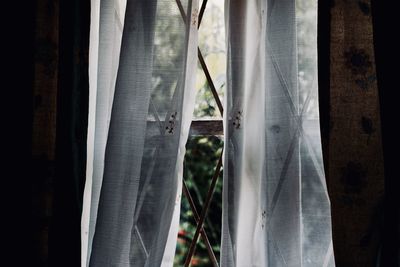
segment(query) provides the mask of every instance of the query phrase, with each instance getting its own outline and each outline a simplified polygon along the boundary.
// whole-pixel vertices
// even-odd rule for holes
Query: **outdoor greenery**
[[[211,136],[207,137],[201,136],[196,137],[190,137],[186,146],[186,153],[184,165],[184,179],[192,196],[196,206],[197,212],[200,213],[220,155],[222,153],[223,143],[222,137]],[[225,34],[223,8],[224,0],[213,0],[209,1],[199,30],[199,46],[205,59],[207,66],[221,100],[223,100],[223,92],[225,84],[226,55],[225,50]],[[213,198],[204,225],[205,230],[216,257],[219,261],[221,233],[222,195],[222,170],[221,172],[214,193]],[[183,266],[192,239],[196,229],[196,224],[186,196],[182,196],[181,208],[180,227],[176,252],[174,266]],[[194,119],[218,118],[222,119],[203,71],[199,64],[196,75],[196,86],[197,92],[195,104],[194,115]],[[191,261],[191,266],[196,266],[200,267],[211,266],[211,262],[203,240],[199,237],[194,256]]]
[[[201,213],[203,204],[223,146],[223,140],[218,137],[212,136],[210,137],[193,137],[189,139],[186,146],[187,150],[184,167],[184,178],[187,185],[192,196],[198,213]],[[219,258],[221,231],[222,195],[222,171],[219,177],[211,204],[205,222],[205,229],[211,245],[217,258]],[[180,227],[175,259],[175,266],[183,266],[188,250],[196,228],[196,224],[188,200],[182,195]],[[192,260],[192,266],[210,266],[210,262],[205,245],[200,237],[197,245],[195,255]]]
[[[209,71],[220,98],[221,102],[223,101],[225,81],[226,81],[226,58],[225,39],[224,16],[223,10],[224,0],[213,0],[208,2],[207,7],[202,20],[198,35],[199,41],[199,46],[204,57]],[[219,112],[214,98],[212,94],[203,71],[199,64],[198,67],[196,77],[196,87],[198,91],[197,93],[195,105],[194,115],[195,119],[211,117],[216,118],[221,118],[221,114]]]

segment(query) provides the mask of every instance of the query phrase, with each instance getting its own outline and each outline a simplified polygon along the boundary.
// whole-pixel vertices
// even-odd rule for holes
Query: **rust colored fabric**
[[[331,7],[330,56],[330,83],[329,98],[330,106],[328,139],[325,143],[325,165],[332,208],[333,232],[334,249],[337,267],[344,266],[361,267],[375,266],[380,247],[380,229],[382,221],[384,186],[384,173],[379,104],[379,98],[376,75],[374,54],[373,35],[370,1],[366,0],[358,1],[337,0]]]
[[[34,61],[32,91],[32,119],[31,156],[32,172],[28,174],[31,185],[33,253],[32,266],[77,266],[80,262],[80,219],[85,171],[87,115],[88,97],[88,56],[90,1],[35,0],[34,4],[36,8],[30,11],[34,14]]]
[[[33,93],[33,114],[32,137],[32,163],[33,167],[32,180],[33,178],[32,197],[33,231],[35,248],[33,265],[37,266],[47,266],[48,252],[48,242],[50,222],[52,214],[53,192],[53,186],[55,170],[56,124],[57,95],[58,81],[59,27],[59,1],[47,0],[36,1],[35,45],[35,55]]]

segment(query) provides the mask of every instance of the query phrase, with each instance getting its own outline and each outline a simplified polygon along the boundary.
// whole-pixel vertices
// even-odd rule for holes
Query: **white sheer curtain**
[[[196,65],[197,37],[197,0],[182,1],[182,11],[187,15],[184,21],[175,1],[165,0],[92,0],[90,59],[90,103],[87,174],[82,221],[82,266],[149,266],[172,265],[178,229],[183,158],[194,105],[194,74]]]
[[[330,214],[330,204],[327,192],[322,161],[318,115],[316,52],[316,5],[311,5],[311,27],[303,24],[302,17],[296,17],[296,0],[226,0],[227,55],[228,59],[227,82],[227,89],[225,105],[225,147],[223,201],[223,220],[221,258],[221,266],[225,267],[230,266],[334,266],[331,235]],[[296,34],[306,27],[313,33],[305,38]]]
[[[194,82],[197,53],[197,0],[184,0],[180,10],[175,0],[92,0],[90,59],[90,90],[87,173],[82,221],[82,266],[172,266],[178,229],[183,158],[194,105]],[[295,0],[226,0],[226,19],[228,62],[224,117],[225,145],[221,261],[222,267],[273,266],[334,266],[330,219],[330,205],[326,187],[322,160],[319,129],[316,54],[316,0],[308,7],[301,6],[307,0],[297,0],[300,6],[309,10],[308,23],[297,13]],[[306,38],[302,37],[301,31],[312,31]]]

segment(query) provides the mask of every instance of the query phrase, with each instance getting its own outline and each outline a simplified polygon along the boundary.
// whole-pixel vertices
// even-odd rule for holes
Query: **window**
[[[226,63],[224,17],[224,0],[214,0],[210,1],[204,0],[201,4],[199,15],[199,45],[198,66],[196,78],[196,85],[197,93],[193,120],[190,133],[186,147],[187,151],[185,156],[183,194],[181,205],[180,227],[178,237],[174,265],[181,266],[190,263],[191,266],[218,266],[220,248],[222,201],[222,152],[223,148],[222,103],[225,80]],[[203,226],[196,243],[192,243],[199,221]],[[204,215],[204,206],[208,211]]]
[[[202,0],[199,15],[199,46],[198,67],[196,79],[197,94],[193,121],[189,138],[186,147],[186,153],[184,167],[184,180],[179,233],[174,263],[177,266],[187,265],[196,266],[218,266],[220,248],[221,232],[222,190],[222,165],[220,161],[223,149],[222,104],[226,79],[226,61],[224,17],[224,0]],[[298,70],[300,98],[306,98],[310,87],[314,86],[316,53],[315,45],[316,32],[314,20],[316,19],[317,1],[296,0],[298,52]],[[313,114],[318,118],[318,99],[313,97],[309,100],[307,111]],[[200,220],[203,226],[199,234],[196,244],[191,244]],[[208,211],[202,215],[205,204]],[[180,1],[176,0],[179,7]]]
[[[224,0],[203,0],[195,11],[190,1],[176,0],[165,0],[149,5],[145,2],[127,9],[126,35],[122,33],[122,17],[118,15],[119,8],[103,5],[105,17],[101,37],[108,42],[99,42],[99,53],[107,52],[106,60],[94,68],[101,87],[95,101],[102,115],[96,115],[91,124],[93,134],[97,127],[96,140],[91,140],[87,147],[98,142],[99,155],[91,158],[94,168],[92,180],[96,183],[90,188],[95,209],[89,209],[96,225],[97,239],[93,240],[96,253],[88,254],[96,261],[101,262],[103,258],[118,258],[120,253],[124,260],[152,261],[151,255],[158,255],[154,261],[158,261],[164,251],[155,237],[162,229],[164,243],[166,230],[170,221],[168,216],[159,216],[165,207],[159,204],[164,198],[157,193],[175,194],[178,183],[168,184],[175,177],[175,151],[182,151],[190,121],[191,125],[185,162],[180,231],[175,256],[175,266],[218,266],[221,234],[223,127],[222,119],[223,109],[222,101],[226,80],[225,76],[226,65],[224,17]],[[235,131],[248,122],[246,132],[251,133],[260,122],[255,119],[259,113],[253,100],[261,100],[265,114],[272,110],[280,112],[283,116],[274,116],[274,121],[283,120],[288,126],[285,135],[265,141],[264,149],[273,157],[268,157],[263,153],[254,153],[251,158],[242,153],[232,154],[245,158],[246,162],[238,163],[244,166],[254,159],[259,159],[257,179],[261,182],[272,177],[277,189],[272,186],[258,187],[272,192],[263,192],[262,201],[273,195],[270,207],[259,207],[257,199],[241,206],[244,211],[249,207],[257,218],[260,233],[270,231],[264,228],[266,209],[274,210],[287,172],[286,168],[297,150],[292,149],[300,140],[297,134],[307,122],[311,132],[309,149],[319,148],[318,105],[316,90],[316,49],[310,43],[315,44],[316,1],[297,0],[297,19],[294,15],[294,2],[290,2],[290,10],[284,6],[274,13],[273,19],[264,24],[264,10],[255,5],[249,7],[250,13],[246,14],[244,23],[246,31],[237,31],[235,12],[230,15],[231,34],[238,33],[238,50],[233,49],[231,61],[238,54],[233,70],[237,67],[244,76],[253,72],[256,68],[246,68],[257,66],[263,70],[262,56],[259,65],[254,65],[254,56],[241,58],[241,43],[247,37],[254,38],[258,42],[249,42],[268,52],[267,58],[271,58],[269,67],[277,73],[276,77],[265,74],[266,83],[256,83],[257,94],[246,94],[246,99],[241,100],[242,92],[238,95],[232,89],[233,100],[253,109],[250,113],[243,112],[243,107],[235,103],[226,107],[229,115],[228,128]],[[283,65],[289,69],[290,79],[293,83],[289,91],[273,50],[269,50],[269,41],[251,28],[252,18],[257,18],[258,25],[267,26],[259,28],[276,37],[274,44],[280,54],[290,57]],[[196,32],[195,25],[199,24],[199,37],[197,83],[197,96],[193,120],[188,107],[193,108],[193,98],[186,102],[183,87],[193,96],[194,86],[185,80],[194,76],[196,49],[191,41]],[[323,178],[321,165],[312,152],[302,157],[311,164],[300,166],[300,161],[295,159],[295,176],[307,176],[307,165],[320,185]],[[259,128],[259,136],[248,135],[245,142],[252,143],[250,150],[259,151],[258,138],[268,131],[279,133],[280,126],[261,119],[264,128]],[[300,201],[297,196],[293,202],[293,212],[286,214],[296,214],[295,230],[298,234],[304,230],[301,224],[302,216],[299,211]],[[115,209],[115,194],[121,195],[117,202],[125,197],[134,199],[119,209]],[[281,43],[279,37],[286,32],[290,35],[287,39],[290,50],[284,49],[280,52]],[[174,130],[182,122],[186,123],[183,135],[174,134]],[[282,164],[272,172],[265,175],[263,163],[268,162],[268,170],[273,169],[279,160]],[[294,22],[300,25],[298,32],[298,54],[294,53],[296,44]],[[97,202],[101,195],[103,204],[101,216],[97,217]],[[106,141],[110,146],[107,166],[103,167],[105,154]],[[107,138],[107,131],[112,105],[116,123],[111,123]],[[118,245],[107,246],[108,236],[115,236]],[[180,203],[175,201],[167,201],[168,213]],[[91,227],[87,238],[90,249],[95,227]],[[109,228],[107,223],[97,224],[97,220],[104,221],[110,218],[115,219]],[[169,245],[168,260],[171,260],[175,244]],[[240,172],[236,172],[235,181],[245,180]],[[272,28],[272,23],[277,23],[279,30],[275,36]],[[292,180],[297,193],[302,190],[296,180]],[[136,183],[131,183],[127,174],[131,171]],[[242,231],[241,241],[252,235]],[[178,152],[180,173],[183,154]],[[236,203],[235,199],[225,199],[224,204]],[[131,135],[131,128],[136,128],[139,136]],[[313,189],[314,182],[300,185]],[[131,233],[131,243],[126,242],[126,233]],[[121,36],[126,41],[119,52]],[[115,96],[113,91],[117,84],[121,88]],[[243,113],[248,120],[239,124]],[[290,11],[290,16],[282,16],[282,11]],[[307,114],[307,121],[302,123],[302,114]],[[270,249],[280,254],[278,245]],[[131,83],[131,68],[136,82]],[[234,206],[223,211],[239,210]],[[92,221],[85,219],[86,229]],[[251,242],[240,242],[244,248]],[[284,25],[276,22],[284,17]],[[293,232],[286,232],[286,241]],[[235,218],[254,218],[240,215]],[[281,138],[285,146],[280,150]],[[235,10],[245,11],[238,5]],[[238,91],[243,91],[239,81]],[[94,154],[94,147],[87,152]],[[288,146],[287,138],[293,139]],[[253,83],[245,86],[252,89]],[[231,166],[237,167],[234,159]],[[307,231],[314,228],[311,223]],[[100,195],[100,188],[106,193]],[[286,159],[280,154],[287,154]]]

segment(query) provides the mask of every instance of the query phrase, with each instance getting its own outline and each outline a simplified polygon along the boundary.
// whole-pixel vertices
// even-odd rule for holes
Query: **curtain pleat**
[[[250,1],[238,0],[227,0],[226,7],[227,49],[228,53],[227,88],[225,103],[225,152],[224,169],[221,266],[334,266],[331,232],[330,204],[327,192],[322,157],[319,128],[316,59],[316,38],[310,40],[297,34],[305,27],[302,23],[305,18],[297,16],[296,0],[254,0]],[[316,36],[316,5],[309,7],[313,12],[307,17],[309,30]]]
[[[83,220],[81,225],[88,228],[87,247],[87,257],[82,262],[91,266],[160,266],[163,261],[172,263],[179,218],[182,170],[185,147],[194,106],[194,77],[197,42],[197,1],[182,1],[184,20],[175,1],[149,0],[126,1],[125,19],[120,15],[124,9],[124,2],[100,1],[99,16],[92,15],[92,30],[96,31],[96,24],[99,20],[99,33],[92,32],[91,48],[98,51],[98,59],[93,58],[91,64],[92,84],[92,92],[97,95],[91,99],[95,116],[91,118],[92,140],[88,139],[88,148],[92,145],[92,170],[88,170],[87,174],[91,179],[86,186],[87,214],[90,214],[90,222]]]
[[[106,1],[92,0],[91,19],[89,66],[90,89],[89,110],[88,135],[87,144],[87,176],[86,180],[82,221],[82,265],[86,266],[87,256],[91,254],[91,248],[97,216],[97,212],[100,192],[103,176],[105,149],[107,138],[116,77],[118,66],[122,34],[123,17],[126,1],[120,0]]]

